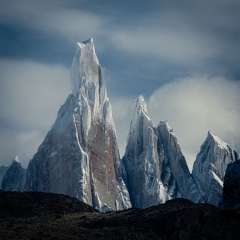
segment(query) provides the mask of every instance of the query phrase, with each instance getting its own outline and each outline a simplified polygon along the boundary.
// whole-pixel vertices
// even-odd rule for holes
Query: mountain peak
[[[85,46],[83,45],[88,45],[89,44],[94,45],[93,40],[94,39],[90,37],[89,39],[82,42],[77,42],[77,45],[81,48]]]
[[[139,115],[142,112],[146,114],[148,117],[147,107],[146,103],[144,99],[143,95],[139,95],[136,99],[135,102],[135,115]]]
[[[174,135],[174,133],[173,129],[169,124],[167,120],[164,121],[162,120],[161,119],[158,125],[160,128],[162,126],[166,128],[168,132]]]
[[[219,137],[214,135],[211,131],[208,131],[208,133],[207,140],[211,139],[212,140],[216,143],[217,143],[220,148],[224,149],[228,149],[229,147],[229,146],[226,142],[222,141]]]
[[[99,81],[101,78],[101,71],[98,59],[96,54],[95,49],[92,38],[89,38],[89,39],[80,43],[77,43],[77,46],[76,53],[73,60],[71,68],[70,80],[71,86],[72,91],[75,98],[79,98],[78,97],[80,93],[80,88],[83,86],[88,88],[92,88],[89,90],[95,89],[99,87]],[[82,91],[87,93],[86,89]],[[88,95],[92,95],[90,92]]]
[[[12,164],[15,163],[15,162],[20,163],[18,156],[19,155],[15,156],[12,162]]]

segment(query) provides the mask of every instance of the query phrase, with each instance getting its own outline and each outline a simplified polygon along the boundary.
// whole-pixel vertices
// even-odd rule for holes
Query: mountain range
[[[120,159],[116,132],[112,115],[111,105],[108,97],[102,69],[97,57],[92,38],[78,44],[71,68],[70,81],[72,92],[60,108],[55,122],[29,163],[27,170],[22,168],[17,156],[9,167],[5,166],[0,167],[0,183],[1,189],[11,191],[48,192],[68,195],[90,205],[94,208],[103,212],[133,208],[145,208],[164,203],[168,200],[178,198],[184,198],[197,203],[207,203],[217,206],[222,206],[222,196],[224,179],[228,166],[235,163],[240,158],[239,154],[226,143],[209,131],[206,139],[202,145],[194,163],[192,173],[190,173],[186,160],[182,152],[176,136],[167,121],[161,121],[155,128],[147,111],[147,106],[142,94],[136,98],[134,111],[128,135],[125,153],[122,159]]]

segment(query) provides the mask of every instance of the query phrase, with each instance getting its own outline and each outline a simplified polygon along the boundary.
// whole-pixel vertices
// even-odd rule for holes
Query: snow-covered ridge
[[[88,87],[89,87],[91,91],[89,97],[90,99],[94,101],[94,96],[91,96],[91,94],[94,90],[94,87],[96,87],[99,81],[99,74],[100,70],[99,67],[99,62],[97,56],[95,52],[95,48],[91,37],[90,39],[86,41],[81,43],[77,43],[77,47],[75,56],[72,63],[70,79],[71,87],[74,96],[76,99],[79,95],[80,88],[83,86]],[[88,95],[87,91],[85,95]]]
[[[208,131],[208,137],[213,139],[214,140],[216,144],[218,144],[219,147],[223,149],[227,149],[231,148],[227,143],[222,140],[217,136],[213,135],[214,134],[210,131]]]
[[[136,98],[135,103],[135,115],[139,115],[142,112],[144,112],[147,116],[148,114],[146,103],[144,99],[143,95],[140,95]]]
[[[145,124],[150,125],[152,126],[152,122],[148,115],[147,106],[143,96],[141,95],[139,95],[135,100],[134,104],[135,104],[134,110],[134,114],[132,119],[131,122],[130,126],[130,130],[129,135],[131,131],[132,132],[135,132],[135,128],[138,124],[139,121],[142,121],[144,125]],[[139,119],[144,118],[141,120]]]
[[[209,131],[206,139],[202,145],[194,163],[193,168],[192,174],[195,181],[203,197],[205,202],[218,206],[222,196],[223,184],[224,179],[227,167],[231,163],[235,162],[239,158],[239,154],[231,148],[228,144],[223,141],[218,137],[214,135]]]
[[[18,156],[15,156],[15,157],[12,162],[12,163],[16,162],[20,163]]]

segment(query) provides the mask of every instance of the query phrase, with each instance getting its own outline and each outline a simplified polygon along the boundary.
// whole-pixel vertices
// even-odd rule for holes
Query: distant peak
[[[79,41],[77,44],[80,48],[81,48],[86,45],[91,44],[93,45],[93,38],[89,38],[89,39],[84,41],[80,43]]]
[[[217,143],[220,148],[227,149],[229,148],[229,145],[220,138],[221,137],[215,136],[209,129],[208,133],[207,140],[210,139],[216,143]]]
[[[96,54],[95,49],[92,38],[89,38],[89,39],[80,43],[79,42],[77,43],[76,52],[72,64],[70,78],[71,87],[74,97],[76,98],[79,96],[81,87],[84,86],[87,88],[93,85],[92,84],[96,85],[95,86],[99,85],[99,79],[101,78],[100,73],[101,75],[99,62]],[[91,82],[91,84],[87,83]]]
[[[141,114],[139,113],[143,112],[148,115],[146,102],[145,101],[143,95],[140,95],[136,98],[135,103],[135,114]]]
[[[214,136],[210,130],[208,132],[208,136],[210,136],[214,137]]]
[[[164,120],[160,120],[159,125],[158,123],[158,127],[164,126],[167,130],[168,132],[173,134],[174,136],[174,133],[173,129],[169,124],[167,120],[163,121]]]
[[[15,156],[15,157],[12,162],[13,163],[18,162],[16,163],[20,163],[18,156]]]

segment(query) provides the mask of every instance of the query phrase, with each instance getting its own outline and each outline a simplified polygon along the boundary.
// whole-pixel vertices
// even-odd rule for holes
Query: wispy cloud
[[[19,1],[15,0],[11,0],[7,2],[1,1],[0,4],[0,23],[19,25],[28,29],[41,31],[46,33],[56,35],[56,39],[58,37],[64,38],[70,41],[75,43],[79,39],[86,39],[91,36],[97,36],[101,33],[103,35],[105,19],[97,14],[94,14],[90,12],[75,8],[73,0],[68,3],[65,1],[44,1],[27,0]]]

